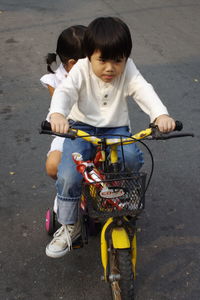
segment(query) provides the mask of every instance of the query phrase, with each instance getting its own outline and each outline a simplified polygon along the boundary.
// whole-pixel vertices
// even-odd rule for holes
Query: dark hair
[[[75,25],[66,29],[60,34],[58,38],[57,43],[56,53],[48,53],[46,57],[47,69],[49,72],[54,73],[54,72],[51,68],[51,64],[56,61],[56,56],[58,55],[62,63],[65,64],[67,63],[69,59],[73,59],[77,61],[78,59],[86,57],[85,56],[83,46],[83,38],[87,27],[86,27],[82,25]]]
[[[127,59],[130,55],[132,47],[132,41],[130,31],[127,25],[123,21],[118,18],[110,17],[101,17],[92,21],[89,25],[85,33],[83,42],[86,56],[90,59],[91,55],[96,51],[94,50],[100,50],[102,58],[107,59],[116,59],[124,57]]]

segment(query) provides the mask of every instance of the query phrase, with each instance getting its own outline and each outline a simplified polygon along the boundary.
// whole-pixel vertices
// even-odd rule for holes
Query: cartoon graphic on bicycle
[[[145,193],[149,185],[152,176],[154,163],[152,154],[149,148],[142,140],[165,140],[167,139],[193,135],[189,133],[171,132],[173,133],[161,133],[155,125],[151,124],[150,128],[148,128],[130,137],[124,136],[99,136],[101,137],[91,135],[81,130],[71,128],[67,134],[62,134],[63,137],[73,139],[83,139],[95,145],[96,152],[93,160],[83,161],[81,153],[72,153],[72,157],[77,170],[82,176],[82,193],[80,205],[81,231],[81,239],[72,246],[78,247],[88,242],[88,232],[97,230],[100,224],[102,225],[101,232],[101,259],[104,272],[103,279],[110,284],[113,299],[117,300],[134,299],[134,280],[136,276],[137,243],[136,240],[136,223],[138,215],[142,212],[145,206]],[[126,169],[124,158],[120,162],[118,156],[118,150],[119,146],[123,150],[124,145],[136,142],[141,142],[146,148],[151,156],[152,164],[152,168],[147,181],[147,174],[142,172],[136,173]],[[56,215],[48,209],[46,219],[46,230],[51,234],[56,231]],[[41,133],[48,134],[54,134],[49,123],[45,121],[42,125]],[[180,131],[183,125],[177,121],[176,124],[176,130]]]

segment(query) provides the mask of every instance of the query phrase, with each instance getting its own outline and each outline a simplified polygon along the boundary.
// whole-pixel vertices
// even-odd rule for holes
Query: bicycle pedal
[[[79,249],[83,247],[83,241],[81,237],[79,238],[75,241],[72,243],[72,248],[75,249]]]

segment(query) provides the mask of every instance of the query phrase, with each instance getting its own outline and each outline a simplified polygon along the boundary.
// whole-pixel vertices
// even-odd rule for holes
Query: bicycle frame
[[[133,273],[135,278],[136,272],[136,256],[137,250],[136,235],[135,231],[131,240],[130,237],[121,219],[128,224],[125,224],[130,226],[128,220],[124,217],[119,217],[118,223],[117,227],[115,223],[116,218],[111,217],[108,218],[103,226],[101,233],[101,258],[102,264],[104,271],[104,280],[107,281],[109,280],[107,266],[108,268],[108,240],[107,235],[111,229],[111,236],[112,244],[115,249],[131,249],[131,255]],[[100,145],[104,147],[101,147],[100,155],[94,159],[96,165],[100,160],[102,164],[106,160],[105,145],[110,147],[110,161],[114,166],[118,161],[118,157],[117,150],[118,146],[126,144],[134,143],[141,139],[143,139],[152,134],[152,128],[147,128],[149,129],[144,130],[137,134],[131,137],[125,138],[104,139],[102,144],[102,139],[88,135],[84,131],[71,129],[76,133],[76,135],[91,143],[95,145]]]
[[[125,145],[137,142],[138,141],[144,139],[152,134],[152,128],[148,128],[144,130],[143,130],[136,134],[130,137],[124,138],[113,138],[115,139],[110,138],[106,139],[105,137],[106,142],[105,140],[107,146],[110,146],[110,160],[112,164],[116,164],[114,163],[118,162],[117,147],[123,144],[124,145]],[[95,145],[97,145],[101,144],[101,141],[102,139],[95,136],[92,136],[81,130],[77,129],[70,129],[71,134],[72,133],[75,133],[77,137],[79,137]],[[102,151],[102,156],[105,162],[105,152],[104,150],[100,150]]]

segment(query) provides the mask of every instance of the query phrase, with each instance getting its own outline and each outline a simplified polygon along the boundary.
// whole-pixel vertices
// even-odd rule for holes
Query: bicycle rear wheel
[[[114,249],[110,244],[109,251],[109,255],[108,268],[110,285],[111,289],[112,297],[113,300],[134,300],[134,274],[132,266],[131,257],[131,249]]]

